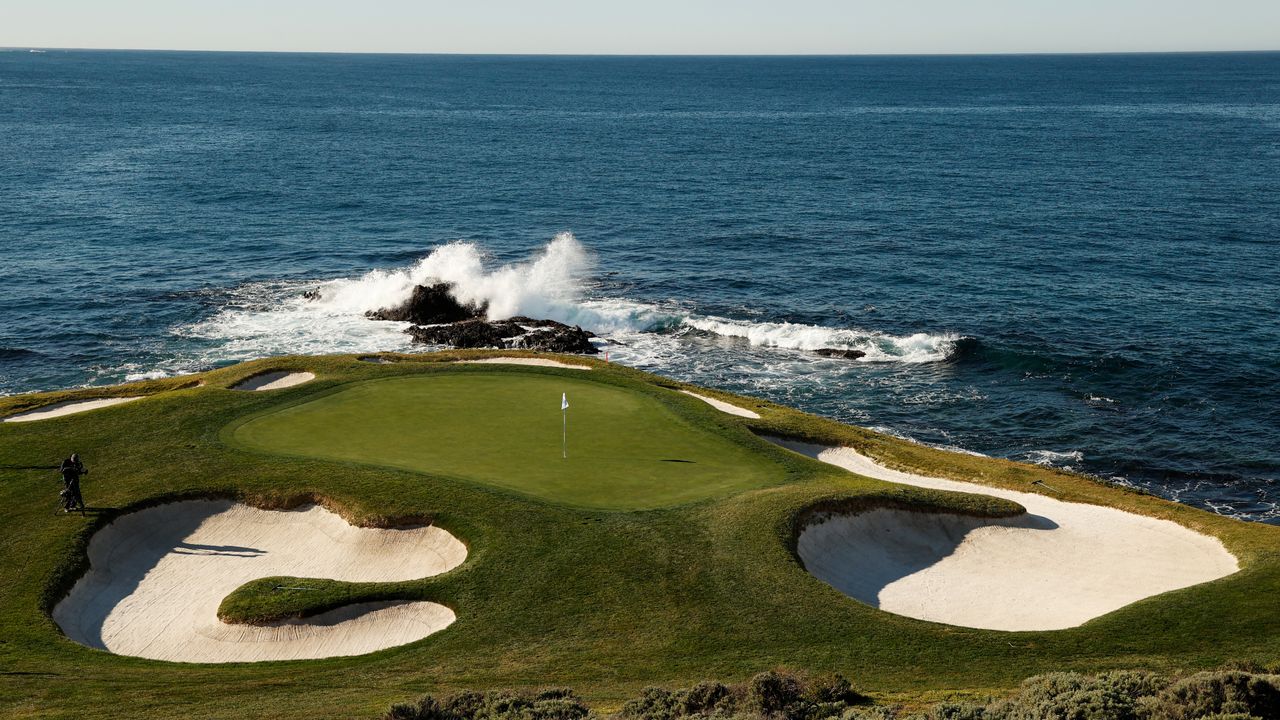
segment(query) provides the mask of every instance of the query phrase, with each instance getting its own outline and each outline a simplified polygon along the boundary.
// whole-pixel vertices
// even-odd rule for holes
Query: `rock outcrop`
[[[410,299],[399,306],[367,312],[370,319],[409,322],[414,324],[405,330],[417,344],[444,345],[460,349],[522,349],[561,353],[594,354],[600,352],[590,341],[594,334],[579,327],[566,325],[552,320],[516,317],[505,320],[491,321],[484,318],[486,307],[460,303],[451,294],[452,286],[446,282],[427,286],[416,286]]]
[[[596,354],[600,351],[589,341],[595,335],[576,326],[570,326],[550,321],[542,321],[550,323],[514,339],[512,347],[549,352],[577,354]]]
[[[400,306],[366,312],[366,316],[375,320],[400,321],[413,323],[417,325],[430,325],[456,322],[483,317],[486,307],[460,303],[451,295],[452,285],[448,283],[439,283],[429,286],[415,286],[409,299]]]
[[[530,321],[527,317],[501,321],[489,321],[474,319],[452,323],[427,326],[415,326],[405,329],[417,344],[446,345],[461,349],[496,348],[524,349],[550,352],[580,354],[595,354],[600,351],[589,341],[593,334],[578,327],[547,320]]]
[[[414,342],[419,344],[446,345],[461,349],[490,348],[506,348],[506,340],[524,334],[526,330],[509,321],[493,322],[477,319],[471,319],[458,322],[426,326],[413,326],[404,331],[412,336]]]
[[[817,354],[826,357],[839,358],[852,360],[856,360],[865,356],[865,351],[847,349],[831,348],[823,348],[813,351]]]

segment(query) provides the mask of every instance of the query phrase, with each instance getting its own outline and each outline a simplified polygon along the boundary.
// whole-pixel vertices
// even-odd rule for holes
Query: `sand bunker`
[[[465,360],[455,361],[455,364],[506,364],[536,366],[565,368],[581,370],[591,370],[590,366],[571,364],[549,359],[539,358],[507,357],[497,357],[474,360]]]
[[[850,597],[899,615],[969,627],[1003,630],[1052,630],[1072,627],[1147,597],[1224,577],[1238,571],[1238,563],[1216,538],[1197,533],[1173,522],[1099,506],[1064,502],[1049,497],[906,473],[887,468],[848,448],[834,448],[775,440],[780,445],[867,477],[926,488],[991,495],[1020,503],[1028,513],[1011,518],[993,519],[946,514],[881,509],[857,514],[832,516],[810,523],[798,537],[798,552],[807,570]]]
[[[753,411],[707,396],[702,395],[688,390],[680,390],[680,392],[698,399],[723,412],[737,416],[746,418],[759,419],[760,415]]]
[[[231,389],[242,391],[268,391],[291,387],[314,380],[316,376],[310,372],[299,372],[275,371],[252,376],[232,386]]]
[[[142,399],[141,397],[117,397],[78,401],[66,401],[19,413],[4,418],[2,422],[28,422],[49,419],[116,405]]]
[[[166,504],[124,515],[94,535],[89,546],[90,570],[55,608],[52,616],[69,638],[82,644],[116,653],[155,659],[203,663],[299,659],[361,654],[416,641],[448,626],[456,617],[449,608],[430,602],[386,602],[351,605],[309,618],[259,626],[224,624],[215,614],[222,599],[247,581],[276,575],[362,582],[411,580],[441,573],[458,566],[466,557],[466,547],[445,530],[434,527],[390,529],[357,528],[323,507],[312,506],[290,511],[268,511],[226,501],[198,500]]]

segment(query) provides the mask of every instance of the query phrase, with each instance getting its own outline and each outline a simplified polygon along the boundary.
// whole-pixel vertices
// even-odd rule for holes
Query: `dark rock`
[[[485,307],[459,303],[451,294],[452,285],[448,283],[440,283],[430,286],[415,286],[410,299],[400,306],[367,312],[366,316],[372,319],[409,322],[419,325],[432,325],[455,322],[477,318],[484,315]]]
[[[561,323],[557,323],[556,320],[537,320],[521,315],[516,315],[515,318],[507,318],[506,322],[522,325],[527,328],[567,328],[568,325]]]
[[[590,341],[592,334],[578,327],[572,327],[553,321],[529,321],[528,317],[494,322],[477,319],[471,319],[452,323],[410,327],[405,332],[411,335],[415,343],[449,346],[460,349],[489,348],[513,348],[563,353],[584,354],[597,354],[598,350]],[[531,332],[528,327],[536,328]]]
[[[858,350],[831,348],[824,348],[813,351],[817,354],[826,357],[840,358],[844,359],[855,360],[865,356],[865,352]]]
[[[557,323],[557,327],[536,330],[517,338],[511,346],[526,349],[560,353],[583,354],[596,354],[600,351],[589,341],[594,335],[576,326],[570,327]]]
[[[503,333],[504,337],[514,337],[525,334],[527,331],[521,324],[511,320],[503,320],[489,323]]]
[[[412,337],[415,343],[426,344],[447,345],[461,349],[484,348],[502,348],[506,346],[505,340],[523,334],[524,330],[516,325],[507,323],[491,323],[477,318],[449,324],[435,325],[425,327],[413,326],[406,330]]]
[[[305,300],[312,301],[316,301],[321,299],[321,293],[319,289],[313,289],[302,292],[302,296]]]
[[[560,322],[548,319],[535,319],[524,316],[515,316],[504,322],[515,323],[523,327],[536,328],[552,328],[566,331],[571,330],[577,330],[578,332],[585,333],[586,337],[596,337],[596,334],[582,329],[576,326],[570,326]]]

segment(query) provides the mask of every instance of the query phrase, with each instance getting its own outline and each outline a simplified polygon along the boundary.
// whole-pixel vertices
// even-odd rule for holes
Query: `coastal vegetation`
[[[1142,671],[1113,671],[1097,674],[1053,673],[1027,678],[1013,695],[982,700],[954,700],[913,706],[876,703],[855,690],[842,675],[808,676],[783,670],[765,671],[738,685],[707,680],[677,691],[652,686],[624,703],[618,713],[596,713],[571,690],[462,692],[438,699],[428,694],[415,702],[393,704],[383,720],[576,720],[587,717],[611,717],[620,720],[1185,720],[1261,720],[1280,716],[1280,675],[1236,669],[1173,677]]]
[[[575,720],[579,702],[596,714],[618,713],[646,696],[655,709],[675,700],[644,688],[696,688],[708,698],[722,691],[698,682],[713,676],[735,689],[769,667],[795,668],[795,685],[779,680],[818,706],[812,678],[843,676],[853,682],[839,716],[948,702],[982,703],[1007,697],[1029,674],[1068,673],[1051,682],[1088,696],[1131,667],[1177,680],[1149,685],[1156,699],[1266,693],[1267,677],[1197,676],[1230,662],[1269,668],[1280,654],[1274,597],[1280,588],[1280,529],[1230,519],[1065,472],[924,447],[759,400],[700,388],[589,358],[590,372],[551,367],[455,364],[494,353],[459,352],[382,356],[380,364],[349,356],[271,358],[186,377],[91,390],[0,398],[0,416],[72,399],[144,395],[140,401],[49,420],[0,425],[0,715],[131,718],[181,713],[194,717],[373,717],[424,692],[441,701],[471,688],[508,688],[562,720]],[[394,599],[440,602],[458,615],[454,624],[420,641],[366,655],[306,661],[198,665],[147,660],[90,649],[65,639],[49,613],[86,570],[89,538],[120,515],[176,498],[224,497],[270,509],[318,502],[360,526],[434,523],[467,544],[467,561],[446,573],[407,582],[360,584],[316,578],[265,578],[240,587],[219,609],[224,619],[255,622],[310,615],[351,602]],[[1165,518],[1218,538],[1240,562],[1239,573],[1149,598],[1068,630],[1025,632],[976,630],[901,617],[854,601],[805,572],[793,547],[798,529],[816,509],[888,507],[995,516],[1018,511],[1005,500],[889,484],[822,464],[759,438],[763,435],[854,447],[887,466]],[[56,515],[57,461],[78,451],[92,470],[84,485],[88,517]],[[313,372],[313,382],[266,392],[231,392],[237,382],[268,371]],[[758,413],[759,419],[732,416],[676,390],[689,389]],[[560,393],[569,395],[570,458],[561,459]],[[743,701],[732,713],[786,718],[784,710]],[[574,687],[577,693],[538,697],[540,687]],[[487,717],[500,718],[497,701],[475,701]],[[963,714],[936,717],[1033,717]]]

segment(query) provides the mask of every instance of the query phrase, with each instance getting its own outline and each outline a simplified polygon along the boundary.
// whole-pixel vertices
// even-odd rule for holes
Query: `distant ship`
[[[45,50],[37,49],[30,49],[29,52],[32,53],[43,53],[47,52]]]

